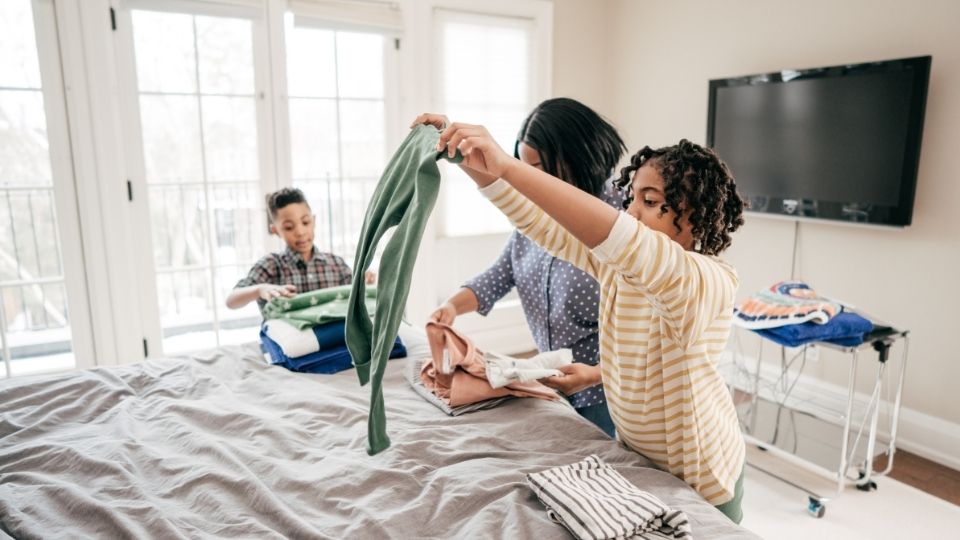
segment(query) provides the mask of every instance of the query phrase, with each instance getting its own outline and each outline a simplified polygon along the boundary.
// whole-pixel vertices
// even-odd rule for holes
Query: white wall
[[[563,96],[578,99],[604,115],[610,116],[612,90],[606,61],[609,49],[608,27],[610,2],[606,0],[553,0],[553,59],[552,96]],[[509,235],[496,234],[471,237],[437,238],[430,249],[422,249],[414,274],[410,300],[407,306],[409,319],[418,324],[425,319],[431,309],[455,290],[463,282],[488,267],[500,253]],[[507,352],[531,351],[535,346],[518,302],[503,301],[486,319],[474,314],[458,318],[458,325],[469,332],[480,346]],[[416,295],[427,295],[426,301]]]
[[[948,0],[918,2],[862,0],[793,2],[748,0],[705,1],[613,0],[609,20],[612,56],[607,68],[613,77],[612,113],[633,152],[643,145],[671,145],[684,136],[700,143],[705,141],[708,79],[777,70],[870,61],[931,54],[933,59],[913,226],[904,230],[884,230],[804,223],[801,227],[798,275],[824,294],[839,297],[912,332],[904,407],[960,425],[960,341],[960,315],[957,308],[960,298],[960,173],[955,162],[960,136],[960,3]],[[790,275],[793,223],[751,216],[725,257],[737,266],[742,280],[740,298]],[[841,358],[827,354],[806,371],[831,382],[844,383],[848,364]],[[860,380],[872,377],[876,362],[862,362]]]

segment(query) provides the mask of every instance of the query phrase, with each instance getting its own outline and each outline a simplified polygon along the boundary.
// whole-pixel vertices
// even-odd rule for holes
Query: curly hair
[[[684,211],[688,211],[696,251],[705,255],[717,255],[731,244],[730,234],[738,229],[743,223],[744,201],[737,192],[735,181],[728,167],[713,150],[682,139],[677,145],[655,149],[646,146],[631,157],[629,165],[623,168],[619,179],[615,181],[616,187],[625,193],[624,210],[633,201],[632,180],[634,172],[644,165],[652,166],[663,177],[665,201],[660,209],[661,215],[672,209],[675,214],[673,222],[679,232]]]

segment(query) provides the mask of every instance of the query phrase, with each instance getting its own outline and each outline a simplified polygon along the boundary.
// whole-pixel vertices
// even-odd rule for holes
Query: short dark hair
[[[610,176],[626,150],[624,142],[614,127],[593,110],[578,101],[568,98],[553,98],[540,103],[524,120],[515,143],[514,156],[519,159],[519,145],[523,142],[537,151],[544,171],[596,196],[602,193],[604,184]]]
[[[675,211],[674,225],[680,230],[680,221],[684,210],[692,210],[689,216],[697,251],[706,255],[717,255],[731,244],[730,234],[738,229],[744,222],[743,217],[744,203],[737,191],[734,178],[728,167],[713,150],[682,139],[677,145],[655,149],[646,146],[631,157],[630,164],[622,169],[620,177],[615,185],[625,193],[624,209],[633,201],[632,178],[634,172],[646,164],[654,167],[664,180],[665,201],[661,208],[661,215],[669,209]]]
[[[278,211],[283,208],[291,204],[301,203],[305,204],[309,207],[303,192],[298,188],[293,188],[285,187],[266,196],[266,201],[268,217],[268,222],[272,222],[276,217]]]

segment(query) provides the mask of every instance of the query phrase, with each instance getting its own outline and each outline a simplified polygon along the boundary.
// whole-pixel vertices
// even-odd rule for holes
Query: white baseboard
[[[956,470],[960,470],[960,425],[907,407],[901,407],[897,431],[897,447]],[[822,380],[816,377],[804,374],[800,376],[792,393],[799,399],[809,399],[815,395],[818,402],[846,403],[848,388]],[[878,433],[883,440],[889,439],[888,429],[890,422],[889,412],[893,410],[893,403],[881,399]],[[765,363],[761,367],[761,378],[768,380],[778,377],[781,371],[775,366]],[[721,361],[721,371],[726,374],[732,363],[731,356],[728,352]],[[863,404],[869,402],[869,395],[858,392],[854,394],[858,403]],[[746,358],[746,364],[752,368],[756,365],[756,358]],[[750,389],[737,385],[743,390],[750,391]],[[887,376],[897,376],[892,371]],[[856,423],[852,429],[856,430]]]

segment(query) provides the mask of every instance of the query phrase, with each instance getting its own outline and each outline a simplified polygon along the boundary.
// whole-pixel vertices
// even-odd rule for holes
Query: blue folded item
[[[318,340],[320,351],[331,348],[345,345],[345,321],[341,320],[315,326],[312,328],[313,332]]]
[[[845,311],[836,315],[825,324],[819,324],[812,322],[801,323],[766,329],[756,329],[754,332],[781,345],[789,347],[796,347],[813,342],[821,341],[843,346],[856,346],[863,343],[864,334],[871,332],[874,325],[868,320],[854,313]]]
[[[345,370],[353,367],[351,357],[347,348],[343,344],[343,324],[339,323],[339,338],[341,345],[328,348],[296,358],[291,358],[285,355],[279,345],[271,339],[261,330],[260,335],[261,343],[271,359],[272,364],[281,366],[296,372],[322,374],[330,374]],[[405,357],[407,352],[399,337],[397,337],[393,348],[390,353],[389,358]],[[330,329],[330,335],[335,335],[336,329]],[[324,341],[320,340],[323,348]],[[321,325],[325,326],[336,326],[334,325]]]

